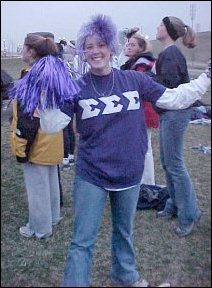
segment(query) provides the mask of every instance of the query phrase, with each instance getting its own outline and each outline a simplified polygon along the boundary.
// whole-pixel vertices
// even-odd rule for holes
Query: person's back
[[[51,33],[38,33],[29,33],[25,39],[22,56],[23,61],[29,65],[28,69],[24,69],[21,74],[22,77],[10,92],[10,97],[13,101],[13,110],[12,131],[11,135],[12,139],[12,150],[18,162],[22,164],[23,169],[29,205],[29,216],[28,223],[24,226],[20,227],[19,231],[22,236],[29,238],[33,237],[40,238],[46,238],[52,234],[52,227],[61,221],[60,212],[60,194],[57,165],[62,162],[63,152],[63,132],[61,131],[51,134],[45,132],[40,126],[40,114],[42,110],[47,108],[58,107],[59,103],[64,102],[63,96],[68,95],[69,97],[80,90],[77,84],[73,84],[70,77],[66,66],[59,57],[58,50]],[[55,112],[53,117],[57,118]],[[38,81],[31,81],[35,79]],[[66,83],[65,87],[62,85]]]
[[[187,65],[185,57],[177,46],[173,44],[173,45],[168,46],[166,49],[159,53],[156,66],[156,75],[155,80],[168,88],[175,88],[179,86],[181,84],[186,83],[190,81]]]
[[[195,193],[191,179],[184,163],[183,150],[183,142],[185,133],[191,118],[191,111],[190,107],[183,110],[177,111],[160,110],[160,149],[161,161],[165,172],[168,191],[170,196],[163,211],[158,212],[157,216],[161,219],[169,219],[178,214],[179,227],[175,231],[178,236],[182,237],[191,233],[195,222],[201,217],[201,212],[198,207]],[[156,75],[155,80],[160,83],[169,88],[176,88],[181,84],[189,82],[189,76],[185,58],[179,48],[175,45],[175,41],[179,38],[183,38],[183,44],[187,47],[192,49],[195,45],[195,34],[192,28],[184,24],[179,18],[173,17],[164,17],[158,28],[156,38],[166,47],[159,55],[156,65]],[[176,123],[175,119],[179,119]]]

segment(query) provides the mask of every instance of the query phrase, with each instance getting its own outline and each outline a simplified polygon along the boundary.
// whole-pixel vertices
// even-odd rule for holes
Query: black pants
[[[68,154],[74,154],[75,146],[75,136],[73,128],[73,121],[74,120],[70,121],[68,125],[63,129],[63,133],[64,147],[64,158],[68,158]]]
[[[58,177],[59,182],[60,196],[60,207],[64,206],[63,205],[63,194],[61,180],[60,174],[60,170],[59,165],[57,165]]]

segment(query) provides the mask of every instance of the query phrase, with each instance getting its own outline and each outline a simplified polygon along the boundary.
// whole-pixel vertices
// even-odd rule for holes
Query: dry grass
[[[163,222],[155,219],[155,210],[137,211],[136,216],[134,234],[137,259],[137,267],[139,271],[150,283],[153,288],[163,282],[170,282],[172,287],[211,287],[211,199],[211,159],[209,155],[193,150],[190,146],[201,144],[211,146],[211,133],[210,126],[190,125],[188,131],[185,143],[185,155],[187,166],[192,177],[197,195],[200,208],[205,212],[202,219],[195,227],[193,232],[189,237],[180,239],[172,232],[178,221]],[[27,222],[27,199],[21,167],[11,155],[10,148],[10,132],[8,120],[8,116],[4,111],[2,115],[1,134],[2,184],[2,207],[1,246],[2,250],[1,259],[2,268],[1,287],[59,287],[62,279],[67,252],[72,231],[73,219],[73,208],[71,195],[74,173],[74,169],[61,172],[64,197],[64,206],[62,210],[63,220],[60,225],[55,227],[53,236],[45,240],[25,239],[19,235],[18,228]],[[108,201],[104,214],[101,227],[96,245],[91,283],[91,287],[110,287],[109,271],[110,267],[110,234],[111,226],[110,207]],[[155,158],[156,184],[164,184],[164,174],[160,163],[158,145],[158,132],[156,129],[153,136],[153,147]],[[211,95],[209,91],[203,100],[210,104]]]

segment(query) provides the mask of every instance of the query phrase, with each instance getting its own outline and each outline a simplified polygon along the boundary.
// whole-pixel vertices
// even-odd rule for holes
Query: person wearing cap
[[[74,157],[75,145],[75,132],[73,126],[73,118],[63,130],[64,148],[64,154],[62,162],[59,167],[62,171],[65,170],[69,170],[75,163]],[[74,60],[74,56],[76,55],[76,50],[75,48],[73,49],[74,46],[73,41],[68,42],[64,39],[61,39],[57,44],[56,42],[59,52],[59,57],[65,61],[66,61],[67,67],[69,72],[72,79],[76,79],[78,77],[74,77],[75,73],[74,72],[74,68],[72,64],[72,60]],[[67,62],[64,56],[64,54],[68,54],[69,58],[71,55],[71,58]],[[69,47],[72,45],[72,48]],[[62,196],[62,192],[61,195]]]
[[[156,212],[159,219],[170,219],[177,216],[179,224],[175,231],[179,237],[183,237],[189,235],[193,229],[194,225],[200,218],[202,213],[199,208],[197,203],[197,199],[193,184],[186,166],[183,156],[184,137],[191,118],[192,108],[196,103],[185,109],[172,111],[165,110],[160,110],[160,125],[159,132],[160,154],[161,161],[165,172],[167,188],[170,196],[163,211]],[[185,57],[175,43],[178,38],[182,38],[182,44],[188,48],[195,48],[196,36],[192,28],[187,25],[180,19],[176,17],[170,16],[164,18],[158,28],[156,38],[164,45],[164,49],[159,55],[156,64],[156,75],[155,80],[160,83],[169,88],[175,88],[182,84],[190,81]]]
[[[16,156],[17,161],[22,164],[28,199],[28,206],[29,214],[28,221],[25,226],[20,227],[19,231],[22,236],[29,238],[34,237],[38,239],[46,238],[52,235],[53,230],[53,226],[58,224],[62,218],[60,215],[60,194],[57,165],[62,161],[64,151],[63,146],[63,130],[53,134],[48,134],[43,131],[40,126],[40,114],[39,110],[55,107],[59,107],[60,102],[65,103],[64,95],[67,95],[67,100],[80,91],[78,85],[72,82],[65,63],[60,60],[57,47],[54,41],[51,33],[29,33],[25,39],[22,55],[22,60],[29,65],[28,69],[22,72],[22,77],[10,92],[10,97],[13,101],[13,114],[11,139],[13,156]],[[53,117],[57,118],[56,113]]]
[[[117,54],[119,49],[116,26],[109,16],[100,14],[92,17],[88,22],[83,24],[78,32],[76,44],[77,49],[84,51],[85,59],[91,67],[88,73],[84,75],[82,79],[85,84],[79,94],[79,98],[73,100],[73,109],[76,114],[77,129],[80,135],[79,142],[74,185],[72,193],[73,197],[74,215],[73,233],[68,251],[62,287],[89,287],[94,249],[101,222],[102,215],[109,195],[110,200],[112,220],[111,251],[111,278],[113,287],[148,287],[148,283],[140,274],[136,268],[135,253],[133,243],[133,224],[140,190],[140,186],[148,144],[143,105],[143,100],[151,101],[157,107],[169,109],[184,109],[202,96],[210,86],[210,72],[202,73],[198,78],[175,89],[169,89],[157,83],[144,73],[131,70],[122,71],[111,67],[110,63],[112,56]],[[50,111],[46,110],[41,115],[41,127],[49,134],[63,129],[63,125],[58,125],[65,116],[62,112],[60,121],[52,118]]]

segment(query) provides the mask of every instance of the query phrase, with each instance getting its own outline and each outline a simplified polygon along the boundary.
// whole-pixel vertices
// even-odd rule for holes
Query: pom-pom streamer
[[[20,79],[18,82],[9,92],[10,99],[16,98],[18,102],[22,104],[25,110],[25,113],[28,113],[32,116],[36,108],[44,110],[45,109],[50,109],[59,108],[63,105],[64,101],[72,101],[76,98],[78,93],[80,92],[80,88],[79,83],[74,82],[71,78],[67,67],[66,63],[57,56],[51,55],[42,58],[33,65],[31,69],[24,78]]]

